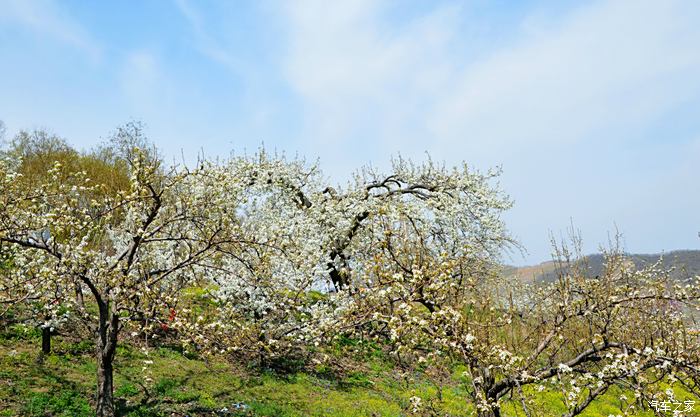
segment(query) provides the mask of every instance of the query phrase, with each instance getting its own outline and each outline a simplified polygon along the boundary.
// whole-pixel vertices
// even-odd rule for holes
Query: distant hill
[[[661,254],[629,254],[625,255],[627,259],[633,263],[638,269],[656,262],[662,258],[663,260],[663,268],[675,268],[672,274],[674,278],[681,280],[700,275],[700,250],[679,250]],[[556,264],[552,261],[547,261],[537,265],[520,267],[507,267],[504,272],[506,276],[512,276],[524,282],[550,282],[557,278],[559,272]],[[599,254],[592,254],[583,258],[589,275],[592,276],[600,275],[604,269],[603,265],[604,259],[603,255]]]

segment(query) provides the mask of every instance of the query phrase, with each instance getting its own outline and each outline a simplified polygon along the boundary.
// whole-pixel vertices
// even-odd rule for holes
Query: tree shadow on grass
[[[190,416],[203,415],[232,415],[221,411],[222,408],[200,404],[203,392],[193,387],[192,381],[196,375],[196,371],[188,370],[184,376],[176,378],[161,378],[150,388],[140,379],[134,376],[124,376],[129,383],[136,385],[140,388],[141,396],[140,401],[129,404],[125,398],[118,398],[117,403],[117,416],[124,416],[132,413],[139,416],[159,416],[166,415],[171,416],[186,415]],[[228,390],[219,391],[216,395],[211,395],[210,398],[217,399],[218,404],[227,398],[234,392],[235,388]]]

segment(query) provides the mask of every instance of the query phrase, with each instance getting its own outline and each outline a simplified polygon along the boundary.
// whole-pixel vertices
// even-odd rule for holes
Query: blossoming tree
[[[213,352],[244,356],[264,367],[272,360],[301,353],[311,332],[315,329],[313,316],[328,305],[321,291],[327,274],[323,249],[325,236],[315,218],[308,215],[307,210],[311,203],[306,196],[307,189],[315,189],[319,179],[316,166],[307,166],[301,161],[287,161],[283,157],[273,156],[262,151],[251,157],[234,157],[221,166],[221,173],[232,180],[220,183],[224,193],[237,192],[241,196],[237,210],[240,220],[238,227],[245,236],[253,236],[245,246],[224,245],[218,273],[208,294],[215,302],[202,307],[208,312],[206,317],[187,310],[172,323],[174,328],[192,336],[192,344],[198,348]],[[237,190],[228,190],[233,185]]]
[[[121,143],[139,138],[137,124],[128,124],[119,129],[112,139],[111,144],[89,152],[79,152],[71,147],[63,138],[43,130],[21,131],[7,143],[5,149],[0,150],[0,158],[4,158],[13,172],[12,178],[15,189],[25,188],[31,190],[49,179],[76,187],[75,193],[86,192],[85,198],[101,199],[106,194],[113,196],[119,191],[127,191],[130,187],[125,158],[117,156]],[[38,325],[42,331],[42,351],[45,355],[51,351],[51,335],[69,320],[68,310],[62,307],[61,297],[59,293],[54,292],[54,303],[39,302],[33,303],[34,299],[21,292],[3,300],[7,309],[21,300],[26,308],[20,316],[14,315],[16,320]],[[10,267],[13,263],[13,256],[11,248],[5,248],[2,254],[5,266]],[[85,176],[90,178],[92,185],[87,191],[83,183],[84,177],[74,174],[85,171]],[[46,238],[48,230],[34,231],[37,238],[43,233]],[[50,169],[56,162],[60,163],[60,169],[54,170]],[[0,292],[6,293],[7,289],[0,286]]]
[[[424,252],[418,255],[427,262],[447,255],[462,258],[461,275],[439,285],[456,286],[470,273],[475,274],[492,268],[501,248],[511,242],[499,217],[501,212],[510,206],[510,202],[489,184],[498,173],[479,174],[464,167],[451,169],[429,161],[420,165],[401,158],[395,160],[390,174],[383,175],[371,169],[362,169],[346,187],[336,189],[327,185],[317,167],[298,160],[288,160],[262,152],[251,157],[232,158],[225,170],[244,184],[241,227],[257,237],[259,245],[251,246],[237,257],[229,257],[222,264],[223,274],[218,278],[216,296],[219,311],[213,314],[224,318],[206,327],[198,326],[198,316],[180,315],[176,325],[192,335],[204,330],[207,336],[199,336],[198,345],[205,337],[216,351],[247,351],[273,356],[319,342],[326,336],[337,334],[345,327],[343,313],[353,302],[352,294],[362,293],[376,285],[370,274],[377,256],[396,254],[404,243],[391,236],[401,234],[423,244]],[[435,292],[430,283],[417,278],[411,285],[412,297],[429,309],[435,309],[429,293]],[[397,261],[402,273],[411,270],[411,260],[407,264]]]
[[[463,260],[451,255],[420,260],[421,249],[411,236],[403,236],[401,250],[375,258],[375,270],[371,275],[374,286],[356,297],[354,317],[361,317],[364,326],[373,326],[375,337],[391,339],[395,351],[421,362],[436,364],[455,359],[467,366],[464,376],[468,384],[469,401],[481,416],[500,416],[502,403],[506,398],[518,400],[526,416],[538,415],[531,402],[544,388],[560,392],[568,417],[579,415],[596,399],[615,386],[634,394],[631,398],[621,398],[624,415],[635,415],[646,402],[659,399],[665,383],[679,383],[696,396],[700,394],[697,384],[700,373],[700,341],[690,312],[698,307],[700,291],[697,281],[675,282],[656,265],[640,270],[634,270],[617,250],[608,254],[605,272],[597,277],[588,277],[581,262],[572,262],[570,268],[563,268],[559,279],[549,284],[517,285],[496,274],[478,274],[479,280],[467,277],[463,284],[453,285],[455,276],[459,276]],[[404,271],[400,264],[412,265]]]
[[[120,335],[128,325],[141,330],[147,321],[156,322],[177,305],[181,289],[199,282],[210,282],[220,247],[241,241],[235,206],[238,202],[235,188],[229,185],[223,194],[221,183],[232,179],[205,162],[194,170],[177,168],[165,171],[158,160],[135,149],[129,162],[130,184],[129,190],[112,194],[99,192],[100,185],[95,184],[81,172],[71,174],[72,181],[62,181],[60,163],[51,168],[45,181],[32,188],[23,187],[9,161],[0,162],[0,239],[3,249],[13,249],[13,266],[3,278],[10,281],[3,286],[16,300],[31,299],[44,301],[46,310],[55,313],[57,304],[79,317],[93,335],[96,343],[97,377],[96,415],[112,417],[115,413],[113,395],[113,362]]]

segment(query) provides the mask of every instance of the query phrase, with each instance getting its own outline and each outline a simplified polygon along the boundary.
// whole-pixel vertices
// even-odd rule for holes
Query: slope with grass
[[[234,366],[220,359],[192,357],[173,347],[152,348],[147,351],[126,344],[118,350],[116,368],[116,394],[120,416],[168,416],[337,417],[434,415],[447,416],[472,416],[471,406],[465,401],[465,381],[462,376],[463,367],[455,365],[447,379],[436,380],[423,372],[399,368],[380,351],[369,348],[357,349],[343,372],[332,372],[323,365],[287,373],[260,372],[242,365]],[[39,356],[40,336],[36,329],[17,326],[6,328],[0,337],[0,416],[92,416],[93,410],[95,364],[90,353],[94,347],[91,343],[73,341],[68,337],[56,337],[53,352],[43,358]],[[566,411],[560,393],[544,390],[529,407],[532,416],[558,416]],[[613,389],[589,408],[583,416],[594,417],[619,413],[621,389]],[[433,409],[434,414],[411,414],[411,396],[420,396],[427,407]],[[503,416],[524,416],[517,398],[507,400],[503,410]],[[652,412],[639,415],[652,417]]]

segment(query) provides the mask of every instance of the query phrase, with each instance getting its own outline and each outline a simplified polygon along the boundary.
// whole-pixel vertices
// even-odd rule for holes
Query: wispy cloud
[[[456,37],[459,9],[451,6],[440,7],[417,19],[402,23],[400,27],[392,27],[382,20],[387,4],[368,1],[333,3],[318,1],[308,1],[288,5],[289,45],[285,68],[289,82],[304,101],[306,136],[314,140],[314,145],[333,145],[323,156],[335,161],[367,145],[365,153],[356,155],[365,158],[372,152],[384,152],[399,141],[415,138],[415,128],[420,126],[427,110],[435,107],[439,92],[447,90],[455,68],[454,59],[450,56],[449,43]],[[365,138],[369,143],[357,143],[358,138]]]
[[[422,139],[440,141],[440,148],[499,153],[506,147],[579,140],[603,128],[646,124],[667,109],[698,93],[700,81],[694,74],[700,73],[700,29],[696,24],[700,9],[691,2],[614,1],[596,3],[576,11],[556,22],[529,19],[522,22],[522,36],[477,61],[470,60],[470,45],[460,38],[459,24],[467,17],[457,8],[443,6],[398,27],[383,19],[386,2],[348,2],[341,6],[320,1],[307,1],[288,7],[290,45],[287,66],[289,81],[305,100],[311,136],[339,142],[356,134],[358,126],[390,142],[393,147],[404,147]]]
[[[700,28],[696,24],[700,9],[691,2],[614,1],[602,2],[575,12],[564,20],[541,28],[536,36],[527,37],[511,47],[496,52],[490,57],[458,74],[428,118],[429,127],[436,137],[449,142],[457,141],[465,135],[489,140],[489,148],[500,152],[509,145],[518,148],[591,139],[596,136],[605,136],[605,129],[618,133],[607,139],[629,140],[629,134],[651,124],[667,110],[700,93],[700,53],[696,47],[700,42]]]
[[[78,22],[62,11],[60,5],[51,0],[0,0],[0,23],[18,25],[44,37],[50,38],[62,43],[78,49],[86,53],[92,61],[99,59],[102,52],[100,46]]]
[[[239,75],[251,73],[249,65],[232,53],[231,49],[220,43],[216,37],[212,36],[206,28],[206,23],[204,19],[197,9],[187,0],[174,0],[174,2],[180,12],[189,24],[189,27],[194,37],[194,42],[195,46],[200,52],[204,56],[226,67],[230,70]]]

